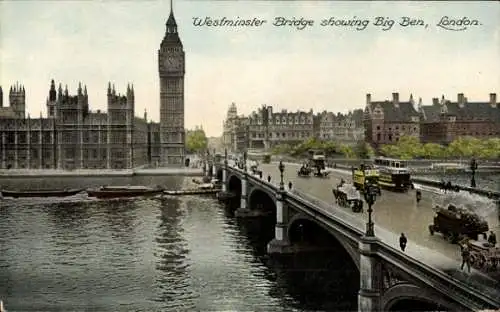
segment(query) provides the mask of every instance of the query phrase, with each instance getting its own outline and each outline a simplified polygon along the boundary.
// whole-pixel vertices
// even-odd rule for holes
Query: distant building
[[[312,109],[308,112],[304,111],[290,112],[283,110],[279,112],[274,112],[273,107],[264,105],[248,117],[249,121],[249,147],[253,149],[266,149],[283,144],[296,144],[315,136],[314,117]]]
[[[52,79],[46,103],[48,115],[46,119],[41,116],[37,118],[25,117],[25,91],[23,86],[19,85],[11,87],[9,94],[10,107],[3,107],[3,97],[0,109],[0,134],[1,138],[0,151],[1,158],[0,167],[4,169],[17,168],[45,168],[60,169],[97,168],[118,169],[131,168],[149,163],[152,158],[150,147],[153,143],[148,141],[150,129],[145,114],[144,119],[134,116],[135,108],[135,101],[133,85],[128,85],[125,95],[117,94],[114,87],[109,83],[107,93],[107,112],[98,111],[94,112],[90,111],[86,86],[79,84],[76,95],[69,95],[67,85],[64,91],[60,83],[57,91],[54,80]]]
[[[363,122],[364,114],[362,109],[357,109],[346,114],[329,112],[324,111],[318,114],[319,122],[319,133],[318,138],[327,141],[333,141],[341,143],[352,144],[364,139],[364,126]]]
[[[237,108],[235,103],[233,102],[230,106],[227,113],[226,118],[223,122],[223,126],[222,143],[223,147],[228,149],[229,151],[234,152],[235,143],[235,138],[236,132],[235,134],[238,119]]]
[[[439,101],[439,98],[433,98],[432,105],[420,105],[419,109],[421,124],[421,141],[427,143],[429,142],[443,144],[447,144],[461,136],[470,136],[483,139],[500,137],[500,106],[495,93],[491,93],[489,97],[489,101],[477,102],[469,102],[463,93],[458,93],[456,103],[445,99],[444,94]]]
[[[414,100],[411,94],[408,101],[402,102],[399,98],[399,93],[392,93],[392,100],[376,101],[372,101],[370,93],[366,95],[366,102],[364,123],[365,133],[365,141],[378,148],[381,144],[392,144],[398,142],[400,137],[405,136],[411,136],[420,137],[420,113],[416,110]]]

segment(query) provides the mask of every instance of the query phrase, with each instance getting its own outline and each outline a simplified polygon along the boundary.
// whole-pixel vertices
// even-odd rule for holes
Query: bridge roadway
[[[428,225],[432,223],[434,215],[432,208],[434,194],[424,191],[423,200],[417,205],[414,192],[398,193],[383,190],[373,207],[374,211],[372,216],[376,225],[394,233],[394,242],[385,242],[391,245],[394,244],[398,245],[398,237],[403,231],[408,238],[407,252],[410,256],[418,250],[412,250],[412,245],[418,245],[455,260],[457,269],[452,275],[461,280],[466,280],[476,285],[480,284],[488,288],[487,293],[497,293],[500,298],[500,289],[498,289],[498,281],[475,270],[469,275],[459,272],[461,260],[459,246],[449,243],[439,234],[430,235]],[[323,179],[314,177],[306,178],[298,177],[297,172],[301,165],[285,163],[284,181],[288,189],[288,182],[292,182],[293,188],[317,198],[327,203],[333,203],[332,187],[336,186],[343,177],[347,182],[351,181],[350,173],[342,170],[333,170],[328,179]],[[264,180],[269,174],[272,178],[272,182],[276,183],[281,177],[276,163],[262,164],[258,167],[262,170]],[[499,238],[500,228],[498,218],[494,210],[487,218],[490,228],[496,232]],[[354,216],[367,220],[367,208],[362,214],[353,212],[345,207],[344,211]]]

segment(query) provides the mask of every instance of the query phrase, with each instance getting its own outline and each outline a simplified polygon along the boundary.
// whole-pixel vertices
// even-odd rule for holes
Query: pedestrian
[[[470,263],[470,252],[469,247],[467,243],[466,243],[462,245],[462,252],[461,250],[462,259],[461,270],[463,270],[465,264],[466,265],[467,265],[468,272],[470,273],[471,264]]]
[[[490,231],[490,234],[488,238],[488,243],[489,243],[491,247],[495,247],[497,243],[496,236],[496,234],[492,231]]]
[[[401,233],[401,235],[399,239],[399,242],[401,250],[404,252],[407,244],[407,239],[404,233]]]
[[[259,171],[259,177],[261,180],[263,175],[262,171]]]
[[[416,198],[417,204],[421,201],[422,197],[421,191],[418,189],[416,191]]]
[[[292,188],[292,184],[291,180],[288,184],[289,189],[291,190]]]
[[[267,180],[270,184],[271,181],[271,177],[272,176],[268,175]]]

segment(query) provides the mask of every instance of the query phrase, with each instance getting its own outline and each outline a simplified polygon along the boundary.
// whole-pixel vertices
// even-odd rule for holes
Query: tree
[[[480,150],[482,146],[481,142],[479,139],[472,137],[459,137],[449,144],[447,148],[447,153],[449,156],[462,157],[466,157],[479,156]]]
[[[354,158],[356,155],[352,147],[346,144],[342,144],[340,147],[340,151],[344,156],[345,157],[349,159]]]
[[[432,159],[441,158],[445,156],[446,149],[441,145],[434,143],[427,143],[423,145],[422,146],[422,151],[421,156],[422,156],[428,159]]]
[[[373,149],[369,144],[364,141],[359,141],[355,147],[353,152],[358,158],[363,159],[367,159],[371,157],[375,154]]]
[[[500,158],[500,138],[492,138],[481,142],[481,147],[479,153],[479,157],[487,159],[496,159]]]
[[[396,158],[400,157],[400,153],[399,149],[396,145],[392,145],[386,144],[387,145],[383,145],[380,150],[383,155],[387,157],[392,157]]]
[[[414,136],[402,136],[399,140],[396,145],[399,150],[399,157],[403,159],[411,159],[422,155],[422,145],[419,140],[419,138]]]
[[[324,151],[326,155],[333,155],[337,153],[337,145],[335,142],[331,141],[327,141],[322,143],[322,148]]]
[[[198,129],[192,130],[187,132],[186,141],[186,148],[188,152],[193,153],[198,153],[202,152],[207,149],[208,145],[208,140],[205,133],[203,129],[196,128]]]

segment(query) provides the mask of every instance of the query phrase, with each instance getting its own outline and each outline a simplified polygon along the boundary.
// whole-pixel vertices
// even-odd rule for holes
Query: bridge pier
[[[220,202],[228,203],[235,195],[235,194],[228,192],[227,187],[228,189],[227,183],[228,183],[227,179],[228,175],[228,165],[227,152],[227,148],[225,151],[225,156],[223,168],[222,173],[222,191],[217,194],[217,198],[218,198]]]
[[[363,236],[359,242],[360,260],[360,289],[358,295],[358,312],[366,312],[381,311],[381,298],[383,286],[382,271],[381,263],[376,255],[379,241],[378,238],[371,236]]]
[[[235,217],[242,217],[240,218],[246,217],[257,216],[252,214],[254,213],[247,207],[248,200],[247,196],[248,197],[247,193],[248,187],[247,180],[248,182],[248,176],[246,164],[246,158],[245,156],[244,165],[244,171],[243,176],[241,180],[241,189],[240,206],[235,212]]]
[[[267,250],[268,254],[281,254],[294,253],[298,251],[293,249],[290,243],[288,235],[288,227],[289,215],[287,206],[285,210],[284,201],[284,194],[285,196],[284,188],[280,187],[277,193],[276,198],[276,217],[275,234],[275,238],[270,241],[267,246]]]

